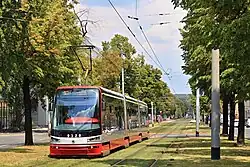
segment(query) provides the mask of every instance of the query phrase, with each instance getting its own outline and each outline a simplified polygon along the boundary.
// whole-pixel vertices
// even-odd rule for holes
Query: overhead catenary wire
[[[168,74],[164,69],[164,68],[160,62],[157,55],[156,54],[154,50],[147,37],[146,34],[143,29],[139,22],[140,21],[137,22],[141,31],[149,46],[157,61],[161,67],[163,71],[167,76]]]
[[[95,51],[94,52],[106,59],[116,67],[114,68],[118,68],[116,69],[120,70],[118,66],[117,66],[115,62],[114,62],[110,59],[108,57],[102,56],[104,55],[99,52],[101,52],[99,48],[97,47],[94,48]],[[171,90],[172,88],[173,93],[176,94],[176,93],[175,89],[171,86],[171,78],[168,74],[167,76],[169,80],[169,84],[168,85]],[[87,38],[86,40],[89,44],[93,45]],[[169,70],[172,71],[172,69]]]
[[[172,22],[167,22],[169,21],[165,22],[161,22],[152,24],[150,25],[159,25],[170,24]]]
[[[148,37],[147,37],[145,32],[144,32],[143,28],[140,23],[139,20],[139,18],[137,16],[138,4],[138,0],[136,0],[136,13],[135,11],[136,17],[131,17],[132,19],[136,19],[140,29],[150,48],[157,61],[165,74],[168,75],[168,73],[167,73],[162,65],[159,60],[158,57],[155,52],[152,46],[149,41]]]
[[[160,63],[158,58],[157,55],[156,55],[154,50],[147,37],[142,27],[139,22],[139,17],[137,15],[137,10],[136,12],[136,17],[129,17],[129,18],[137,20],[137,22],[144,36],[144,37],[146,40],[152,51],[160,65],[162,64]],[[173,77],[168,75],[171,73],[172,69],[168,69],[169,71],[170,72],[163,71],[168,74],[167,75],[167,76],[169,80],[169,85],[168,83],[169,89],[170,87],[175,95],[176,93],[175,89],[171,86],[171,78]],[[169,13],[158,13],[160,14],[155,14],[158,15],[162,16],[165,15],[172,15]],[[164,24],[168,24],[171,22],[164,22],[160,23],[157,24],[161,25]],[[139,0],[136,0],[136,4],[137,2]],[[138,8],[135,9],[138,10]],[[151,16],[153,16],[152,14]]]
[[[114,10],[116,12],[120,19],[132,35],[135,39],[137,42],[142,48],[145,52],[157,66],[164,71],[164,69],[162,69],[162,68],[153,58],[141,43],[133,32],[125,21],[116,8],[111,1],[112,0],[108,0],[108,1]]]
[[[162,67],[158,65],[158,64],[149,53],[141,43],[133,32],[125,21],[116,8],[111,1],[112,0],[108,0],[108,1],[112,7],[119,17],[120,19],[132,35],[135,39],[137,42],[142,48],[145,52],[153,61],[158,67],[164,71],[166,70],[162,69]],[[175,95],[176,93],[176,92],[174,88],[172,88],[172,90],[174,93]],[[171,83],[171,78],[167,75],[168,78]]]
[[[112,61],[112,60],[100,53],[100,49],[96,47],[95,46],[96,51],[94,52],[96,53],[102,57],[106,59],[112,64],[119,70],[121,69],[116,65],[117,64]],[[87,38],[86,41],[92,45],[93,45]]]
[[[149,14],[144,16],[168,16],[172,14],[168,13],[158,13],[156,14]]]

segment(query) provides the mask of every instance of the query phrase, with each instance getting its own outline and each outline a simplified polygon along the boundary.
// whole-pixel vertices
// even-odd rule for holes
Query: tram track
[[[138,150],[131,154],[125,157],[124,159],[116,161],[115,163],[111,164],[111,166],[115,166],[123,162],[124,162],[125,158],[127,158],[133,154],[134,155],[135,155],[142,150],[152,143],[148,144],[147,144]],[[163,131],[167,128],[171,128],[175,127],[175,123],[172,123],[172,122],[166,125],[168,126],[165,127],[157,127],[157,129],[154,129],[154,134],[149,137],[150,138],[154,135],[159,133],[159,132],[163,130]],[[84,160],[80,160],[82,161],[80,162],[79,161],[70,163],[66,166],[69,167],[77,166],[80,164],[78,163],[89,162],[93,161],[90,159],[82,159]],[[174,131],[176,128],[175,129],[164,136],[161,138],[163,138]],[[156,142],[160,139],[158,139],[154,142]],[[45,163],[47,164],[51,163],[49,162]]]
[[[168,147],[161,151],[162,152],[161,157],[160,155],[157,159],[153,159],[155,160],[147,167],[155,167],[155,165],[157,165],[159,158],[160,160],[163,156],[165,151],[166,150],[170,149],[176,140],[176,139],[180,138],[178,136],[173,139]],[[188,124],[186,124],[185,127],[184,131],[187,131],[187,128]],[[180,145],[179,143],[177,149],[178,149]]]
[[[146,149],[151,146],[152,147],[163,139],[167,137],[174,132],[179,129],[183,128],[183,125],[177,126],[176,123],[171,123],[167,125],[168,126],[158,127],[153,131],[153,135],[150,135],[150,139],[152,137],[154,137],[152,142],[143,144],[142,142],[142,147],[139,147],[137,150],[121,159],[109,165],[112,166],[116,167],[121,166],[126,166],[126,165],[125,161],[132,157],[134,157],[139,154]],[[93,160],[87,159],[83,159],[79,162],[80,161],[75,162],[71,162],[67,163],[67,166],[69,167],[74,166],[78,166],[80,162],[81,163],[87,162],[91,162]],[[161,157],[159,158],[152,159],[144,166],[147,167],[155,167],[158,161]],[[52,164],[56,162],[56,160],[54,161],[46,161],[41,164],[37,165],[40,166],[47,166],[48,164]],[[164,133],[164,131],[167,131],[168,129],[168,133]],[[186,124],[185,128],[187,126]],[[158,137],[159,135],[159,139]],[[171,144],[172,146],[172,143]]]
[[[130,154],[124,158],[119,160],[112,164],[110,165],[112,166],[116,166],[125,165],[122,163],[129,159],[128,158],[136,156],[137,154],[143,150],[144,152],[145,150],[148,146],[152,146],[157,143],[159,142],[166,137],[172,133],[177,129],[181,129],[181,126],[177,126],[174,124],[171,126],[167,128],[174,127],[171,131],[166,134],[163,135],[158,138],[160,139],[157,139],[148,144],[147,144],[144,146],[140,148],[134,152]],[[153,159],[151,162],[149,162],[147,166],[150,167],[154,167],[158,160],[159,159],[163,156],[162,154],[160,158]],[[169,147],[168,147],[169,149],[172,145],[174,141],[175,140],[173,140]],[[188,125],[185,125],[185,131],[187,126]]]

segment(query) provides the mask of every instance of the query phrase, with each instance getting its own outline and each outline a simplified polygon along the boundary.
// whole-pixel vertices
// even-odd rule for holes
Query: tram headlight
[[[94,137],[87,139],[87,142],[91,142],[100,141],[101,139],[101,137],[99,136],[95,137]]]
[[[59,142],[61,140],[53,137],[52,137],[51,138],[51,142]]]

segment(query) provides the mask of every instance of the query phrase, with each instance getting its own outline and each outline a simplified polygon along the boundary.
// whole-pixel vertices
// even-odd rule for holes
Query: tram
[[[51,117],[50,134],[51,139],[50,144],[50,157],[65,156],[104,156],[109,154],[111,150],[121,147],[128,147],[130,143],[149,138],[148,121],[147,122],[148,109],[147,104],[143,102],[125,95],[127,115],[125,118],[123,103],[124,103],[124,96],[117,92],[106,89],[102,87],[86,86],[67,86],[57,88],[55,98],[54,97],[53,109]],[[125,128],[125,120],[127,123],[127,128]]]

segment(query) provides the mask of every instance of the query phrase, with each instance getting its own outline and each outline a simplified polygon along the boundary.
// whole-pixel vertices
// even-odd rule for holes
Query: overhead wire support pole
[[[124,108],[124,126],[125,132],[128,128],[127,119],[127,112],[126,103],[125,88],[124,73],[124,60],[125,58],[123,53],[121,53],[121,56],[123,60],[122,73],[122,90],[123,98],[123,102],[124,106],[123,104]]]
[[[199,102],[200,98],[200,90],[201,89],[197,88],[196,93],[196,137],[199,137],[199,130],[200,116],[200,100]]]
[[[152,127],[154,127],[154,109],[153,102],[151,102],[151,115]]]
[[[212,50],[212,116],[211,121],[212,119],[211,126],[211,159],[214,160],[219,160],[220,158],[220,85],[219,74],[220,76],[219,69],[219,51],[218,49],[216,50]]]

